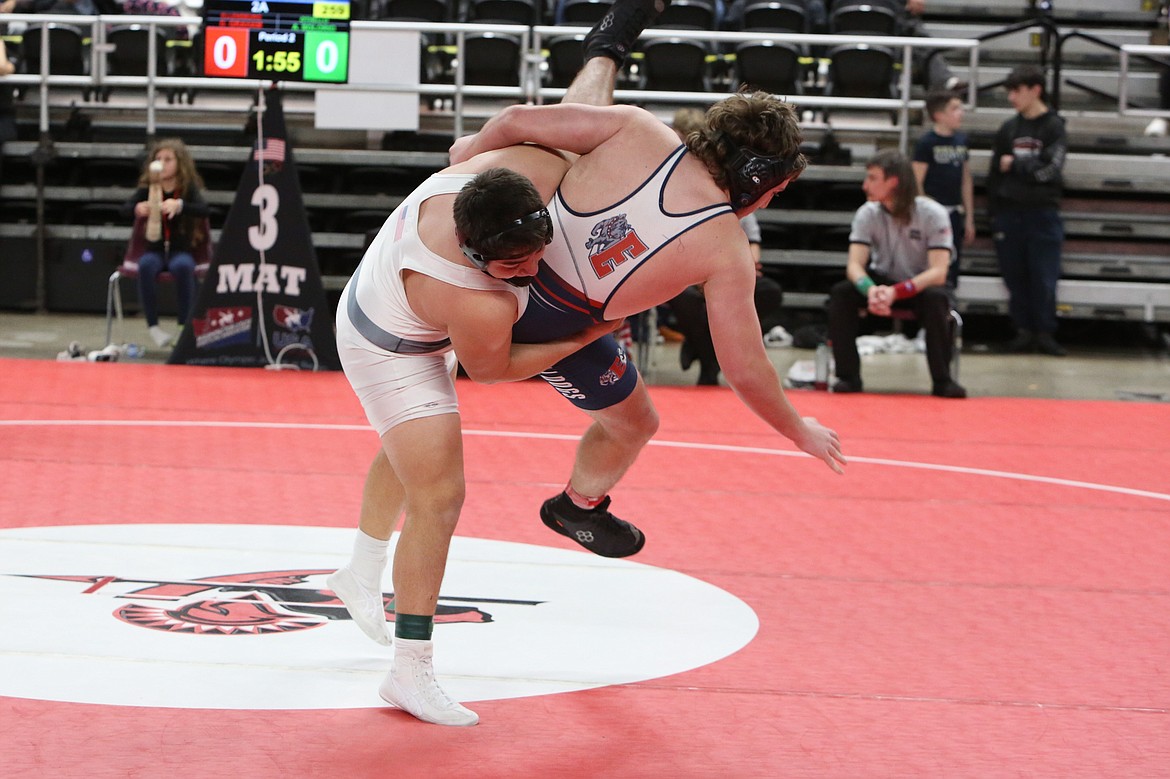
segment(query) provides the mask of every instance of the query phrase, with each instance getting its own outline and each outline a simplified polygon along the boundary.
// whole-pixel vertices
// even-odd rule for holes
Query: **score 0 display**
[[[310,0],[204,0],[203,63],[205,77],[214,77],[340,83],[346,83],[348,76],[350,4],[347,0],[328,2]]]

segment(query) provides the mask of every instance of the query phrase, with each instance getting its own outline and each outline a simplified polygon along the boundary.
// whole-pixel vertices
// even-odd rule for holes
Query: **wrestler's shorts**
[[[541,378],[577,407],[587,411],[606,409],[622,401],[632,393],[637,383],[637,369],[627,354],[612,335],[606,335],[559,362],[540,374]]]
[[[615,405],[628,397],[637,385],[637,369],[613,335],[607,335],[593,342],[540,374],[541,378],[577,407],[587,411],[602,410]],[[547,275],[541,272],[533,285],[525,312],[513,328],[513,340],[518,343],[541,343],[578,333],[596,322],[596,318],[583,309],[588,306],[566,305],[567,292],[565,287],[552,288]]]
[[[406,421],[441,414],[459,412],[453,374],[457,360],[453,352],[416,355],[401,355],[386,351],[372,344],[356,331],[347,315],[345,305],[340,305],[337,314],[337,342],[339,355],[345,375],[360,401],[370,423],[381,437],[393,427]]]

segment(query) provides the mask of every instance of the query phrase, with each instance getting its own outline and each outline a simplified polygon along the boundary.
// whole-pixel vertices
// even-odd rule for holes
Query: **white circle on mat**
[[[381,707],[376,689],[391,660],[391,650],[364,637],[326,587],[325,576],[346,562],[355,530],[342,528],[224,524],[128,524],[30,527],[0,530],[0,696],[128,706],[230,709],[307,709]],[[746,646],[758,631],[758,618],[746,603],[718,587],[675,571],[563,549],[457,536],[453,541],[435,628],[435,669],[448,694],[461,701],[502,699],[573,691],[658,678],[712,663]]]

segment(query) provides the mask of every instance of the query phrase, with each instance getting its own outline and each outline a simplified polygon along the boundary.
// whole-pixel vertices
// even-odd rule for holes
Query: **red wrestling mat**
[[[38,573],[76,578],[52,583],[0,569],[0,587],[50,587],[74,600],[3,599],[0,678],[29,663],[67,675],[44,625],[79,645],[70,662],[96,669],[62,694],[38,696],[38,680],[0,681],[28,692],[0,697],[0,774],[6,777],[153,777],[157,776],[744,777],[1145,777],[1170,775],[1170,565],[1170,415],[1153,404],[791,393],[796,407],[838,429],[852,463],[840,478],[769,431],[724,388],[655,388],[663,428],[614,494],[614,511],[642,526],[649,540],[633,567],[594,567],[597,584],[655,570],[719,590],[749,607],[760,623],[733,652],[671,671],[696,641],[677,641],[638,659],[658,638],[627,613],[630,600],[649,625],[676,605],[636,577],[594,615],[573,612],[531,627],[511,644],[517,652],[596,617],[601,632],[608,613],[637,639],[564,651],[565,668],[653,666],[638,682],[599,678],[593,689],[477,699],[481,723],[471,730],[428,726],[376,701],[375,687],[390,658],[346,623],[281,635],[192,636],[124,627],[143,655],[136,661],[105,657],[80,616],[45,617],[54,604],[105,598],[131,564],[100,562],[104,542],[89,537],[77,563],[73,540],[113,525],[142,527],[144,559],[182,560],[145,525],[163,525],[176,537],[188,525],[209,547],[241,525],[329,533],[328,552],[343,562],[357,517],[361,486],[376,441],[342,375],[6,360],[0,364],[0,560],[21,564],[27,539],[56,533]],[[460,385],[469,487],[459,534],[469,542],[568,554],[577,547],[544,529],[535,510],[565,482],[584,419],[540,382],[485,387]],[[284,703],[274,706],[134,705],[135,697],[190,682],[227,646],[243,648],[255,673],[289,673],[261,686]],[[437,625],[437,670],[455,676],[488,671],[444,662],[444,646],[476,645],[509,618],[501,605],[491,625]],[[282,534],[238,550],[240,573],[301,564]],[[358,678],[359,704],[302,708],[342,683],[315,673],[333,665]],[[677,622],[701,642],[728,630],[718,607],[697,606]],[[165,679],[113,703],[93,700],[104,676]],[[326,634],[340,636],[292,669],[293,641]],[[524,685],[537,673],[519,669],[487,682]],[[590,569],[583,564],[545,566],[543,578]],[[210,675],[189,688],[196,697],[219,683]],[[499,565],[486,580],[506,581],[513,569]],[[448,569],[448,582],[470,564],[459,559]],[[170,656],[198,642],[185,661]]]

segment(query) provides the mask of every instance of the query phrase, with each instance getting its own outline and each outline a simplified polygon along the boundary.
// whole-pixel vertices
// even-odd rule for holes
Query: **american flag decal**
[[[286,152],[286,142],[282,139],[271,138],[264,140],[262,148],[253,151],[253,160],[260,160],[282,162],[284,161]]]

